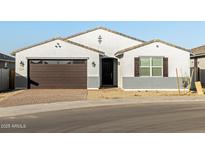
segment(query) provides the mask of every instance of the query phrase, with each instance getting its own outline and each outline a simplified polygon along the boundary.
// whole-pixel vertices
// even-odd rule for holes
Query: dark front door
[[[111,85],[113,85],[113,59],[102,59],[102,86]]]

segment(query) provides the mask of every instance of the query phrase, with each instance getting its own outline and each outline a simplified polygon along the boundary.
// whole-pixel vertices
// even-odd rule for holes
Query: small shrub
[[[183,77],[182,80],[182,85],[184,89],[187,88],[190,83],[190,81],[189,77]]]

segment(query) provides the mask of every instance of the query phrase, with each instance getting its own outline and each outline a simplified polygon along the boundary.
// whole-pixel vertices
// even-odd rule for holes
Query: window
[[[42,64],[44,62],[41,60],[31,60],[30,63],[33,64]]]
[[[163,76],[163,58],[161,57],[140,57],[140,68],[139,75],[141,76],[148,77],[152,76],[155,77],[159,77]]]
[[[150,76],[150,58],[140,58],[140,76]]]

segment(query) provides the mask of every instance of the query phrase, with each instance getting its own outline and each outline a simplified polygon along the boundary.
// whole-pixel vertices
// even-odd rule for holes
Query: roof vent
[[[56,43],[55,47],[57,48],[61,48],[61,45],[58,43]]]
[[[98,43],[101,44],[102,42],[102,36],[100,34],[98,37]]]

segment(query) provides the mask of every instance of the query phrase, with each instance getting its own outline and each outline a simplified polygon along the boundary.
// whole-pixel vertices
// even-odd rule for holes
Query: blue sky
[[[88,29],[94,28],[98,26],[103,26],[113,30],[121,32],[134,37],[147,41],[158,38],[183,47],[187,48],[191,48],[199,46],[205,44],[205,22],[165,22],[167,21],[160,22],[156,21],[150,22],[143,22],[139,21],[133,22],[87,22],[41,22],[5,22],[1,21],[0,24],[0,51],[4,53],[9,53],[14,50],[46,40],[55,37],[65,37],[77,33],[85,31]]]

